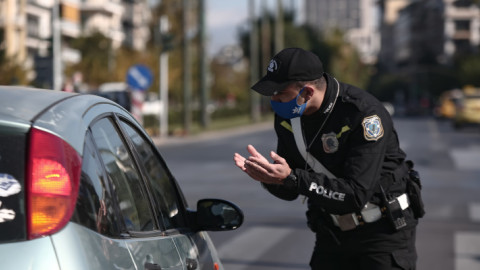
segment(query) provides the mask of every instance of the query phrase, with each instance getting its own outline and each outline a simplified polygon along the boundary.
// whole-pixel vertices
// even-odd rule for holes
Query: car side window
[[[145,168],[150,186],[157,205],[157,209],[161,212],[166,229],[185,227],[185,222],[182,215],[179,199],[179,196],[174,185],[173,179],[170,179],[168,171],[164,163],[159,157],[157,152],[153,148],[152,144],[143,137],[134,127],[123,121],[120,122],[122,126],[132,141],[138,154],[143,167]]]
[[[103,118],[91,126],[92,134],[105,167],[113,186],[113,190],[117,197],[118,202],[127,230],[132,231],[149,231],[154,229],[154,219],[149,204],[148,196],[142,184],[140,175],[135,165],[126,145],[122,139],[112,119],[108,118]]]
[[[102,167],[93,142],[89,133],[87,133],[83,152],[83,156],[81,176],[79,191],[75,210],[72,221],[105,235],[110,236],[118,236],[120,233],[119,223],[113,207],[113,203],[105,173]]]

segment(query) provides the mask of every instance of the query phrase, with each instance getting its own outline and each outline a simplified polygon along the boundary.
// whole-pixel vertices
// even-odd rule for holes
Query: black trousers
[[[415,243],[416,226],[396,232],[390,229],[381,229],[388,225],[380,223],[365,230],[358,228],[352,231],[346,232],[342,232],[338,230],[331,230],[328,232],[317,233],[316,245],[311,259],[310,264],[312,270],[389,270],[391,269],[412,270],[416,269],[416,263],[417,257]]]

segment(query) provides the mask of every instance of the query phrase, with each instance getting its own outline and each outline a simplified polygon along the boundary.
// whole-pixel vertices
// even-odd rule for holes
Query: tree
[[[113,51],[111,45],[111,40],[106,37],[100,32],[96,32],[90,35],[81,37],[72,41],[72,47],[80,51],[82,58],[80,62],[71,66],[66,68],[66,74],[72,74],[76,71],[81,72],[85,81],[94,86],[97,86],[102,83],[110,81],[114,81],[117,79],[112,77],[114,61]]]
[[[8,57],[4,48],[4,31],[0,28],[0,75],[1,73],[0,80],[0,85],[28,85],[30,82],[27,77],[27,70],[23,68],[21,64],[16,62],[13,57]]]
[[[362,62],[356,49],[349,43],[345,42],[343,33],[337,30],[333,30],[325,39],[326,47],[330,55],[326,57],[328,60],[326,67],[326,71],[330,72],[339,79],[343,81],[364,89],[366,88],[372,74],[371,70],[371,66],[367,65]]]
[[[480,74],[480,54],[472,54],[465,57],[460,58],[457,62],[456,67],[457,65],[456,72],[457,76],[459,79],[461,85],[472,85],[480,87],[480,76],[477,75]]]

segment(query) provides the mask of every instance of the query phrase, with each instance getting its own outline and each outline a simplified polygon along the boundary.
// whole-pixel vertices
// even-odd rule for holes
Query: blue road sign
[[[127,72],[127,83],[133,90],[137,90],[144,91],[152,84],[153,78],[152,73],[148,67],[138,64],[140,65],[135,65],[129,68]]]

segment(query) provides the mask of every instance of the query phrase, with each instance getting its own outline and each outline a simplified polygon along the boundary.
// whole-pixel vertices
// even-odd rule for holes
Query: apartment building
[[[20,63],[25,61],[27,55],[26,44],[26,18],[25,14],[26,6],[26,0],[0,0],[0,34],[4,35],[0,39],[0,48],[4,50],[6,57],[13,58]]]
[[[455,56],[460,54],[476,52],[480,43],[480,7],[471,0],[425,0],[419,1],[383,0],[382,40],[381,51],[379,57],[381,63],[390,70],[408,67],[414,65],[418,66],[423,62],[433,62],[446,65],[451,64]]]
[[[467,52],[477,52],[480,41],[480,9],[478,5],[473,3],[473,1],[465,0],[445,0],[444,3],[445,6],[443,14],[445,19],[444,24],[444,34],[445,38],[443,46],[443,55],[446,62],[450,62],[455,54]]]
[[[345,34],[346,40],[356,47],[363,62],[371,64],[376,62],[378,52],[380,48],[379,21],[377,0],[306,0],[305,5],[306,23],[324,33],[337,29],[342,30]]]
[[[395,45],[398,42],[405,42],[406,36],[399,36],[395,34],[394,28],[404,28],[408,27],[404,23],[400,23],[397,27],[396,23],[399,17],[400,11],[406,7],[410,2],[410,0],[379,0],[380,20],[380,49],[378,53],[378,62],[383,70],[389,71],[393,70],[396,66],[394,61],[392,60],[398,49]],[[408,36],[410,34],[406,28],[404,34]]]
[[[147,0],[0,0],[0,41],[7,55],[23,65],[26,69],[31,71],[29,78],[46,87],[53,87],[53,73],[52,49],[55,33],[55,24],[58,23],[58,32],[60,48],[58,52],[61,60],[61,66],[79,62],[81,58],[81,53],[70,47],[71,40],[99,31],[107,37],[112,40],[112,49],[116,49],[123,45],[139,50],[144,49],[150,37],[148,25],[151,19],[150,11]],[[54,7],[58,7],[58,19],[54,14]]]

